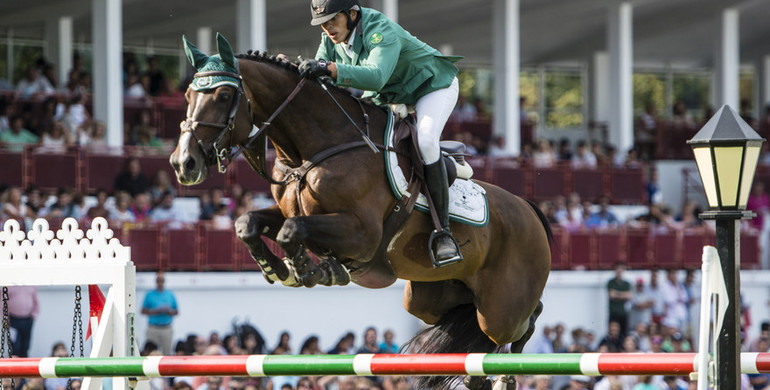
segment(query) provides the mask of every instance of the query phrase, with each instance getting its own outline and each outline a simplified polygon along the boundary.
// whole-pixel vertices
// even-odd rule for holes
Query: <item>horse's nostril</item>
[[[196,164],[194,159],[189,157],[185,163],[185,169],[189,171],[192,171],[195,167]]]

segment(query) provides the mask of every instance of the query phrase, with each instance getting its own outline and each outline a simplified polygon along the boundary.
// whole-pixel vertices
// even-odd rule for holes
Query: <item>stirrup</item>
[[[456,240],[452,235],[445,230],[434,230],[431,234],[428,242],[428,246],[430,257],[432,263],[434,268],[438,268],[460,262],[463,260],[459,245]],[[440,236],[448,236],[451,240],[455,247],[455,251],[457,255],[448,259],[442,260],[437,260],[435,256],[435,252],[433,248],[433,244],[435,239]]]

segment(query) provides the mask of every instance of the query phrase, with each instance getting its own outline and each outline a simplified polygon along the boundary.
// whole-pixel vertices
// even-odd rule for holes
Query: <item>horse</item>
[[[385,130],[389,112],[325,81],[302,78],[295,63],[263,53],[249,52],[235,56],[225,38],[217,34],[218,55],[206,56],[183,37],[188,58],[198,71],[186,92],[187,118],[182,122],[178,144],[169,159],[182,185],[200,184],[214,165],[221,171],[241,152],[254,170],[270,181],[275,206],[246,213],[236,220],[236,232],[268,279],[292,286],[342,285],[350,281],[364,287],[381,288],[394,283],[397,278],[406,280],[403,302],[406,311],[432,326],[414,337],[420,353],[447,353],[492,352],[509,343],[511,352],[519,354],[535,328],[535,321],[542,310],[541,296],[550,270],[550,244],[552,237],[548,222],[537,206],[492,184],[475,181],[485,192],[488,204],[488,222],[481,227],[452,221],[451,229],[461,246],[463,261],[436,269],[430,261],[428,242],[432,226],[429,214],[413,211],[389,238],[384,237],[384,222],[399,202],[392,192],[383,164]],[[456,378],[431,377],[423,385],[436,389],[447,388]],[[266,171],[265,156],[267,138],[275,149],[275,165],[271,173]],[[284,260],[272,253],[261,237],[276,241],[288,256]],[[488,379],[467,376],[466,383],[472,389],[487,385]],[[515,389],[514,378],[500,377],[501,388]],[[322,260],[319,265],[308,257],[308,250]]]

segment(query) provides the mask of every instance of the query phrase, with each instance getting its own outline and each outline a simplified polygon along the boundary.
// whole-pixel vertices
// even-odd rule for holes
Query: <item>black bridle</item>
[[[190,132],[195,139],[201,152],[204,156],[207,165],[212,165],[215,160],[220,173],[226,172],[226,169],[233,157],[229,150],[232,146],[233,131],[235,126],[235,118],[241,98],[244,94],[242,79],[239,73],[223,71],[206,71],[193,74],[193,78],[221,76],[238,79],[238,87],[236,90],[236,96],[232,103],[227,121],[224,123],[216,123],[200,121],[195,118],[188,117],[180,123],[181,133]],[[202,141],[196,132],[198,126],[203,126],[221,129],[218,135],[212,143],[210,148],[207,150]],[[229,133],[230,142],[228,147],[219,148],[218,145],[224,136]],[[225,159],[229,160],[225,165],[221,162]],[[249,107],[251,103],[247,100]]]
[[[192,78],[212,76],[224,76],[238,79],[237,95],[234,100],[226,124],[197,121],[193,118],[187,117],[180,125],[182,134],[188,131],[192,134],[205,158],[207,165],[212,165],[215,160],[220,173],[225,173],[229,164],[246,149],[270,126],[277,115],[293,100],[308,79],[302,78],[287,98],[259,128],[251,132],[247,141],[233,152],[233,135],[235,124],[235,118],[241,97],[244,93],[242,77],[239,73],[220,71],[196,72]],[[199,125],[222,129],[208,151],[204,146],[202,141],[197,135],[195,131]],[[230,134],[229,147],[220,149],[217,146],[226,133]],[[247,97],[248,112],[251,113],[251,102]],[[268,176],[264,176],[270,183],[275,182]]]

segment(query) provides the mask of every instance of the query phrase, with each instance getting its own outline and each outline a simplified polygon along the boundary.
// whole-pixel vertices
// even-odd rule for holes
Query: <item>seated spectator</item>
[[[169,222],[173,225],[180,225],[179,222],[180,211],[175,207],[173,194],[169,192],[164,192],[158,205],[151,210],[148,216],[149,221],[154,222]]]
[[[207,196],[201,196],[201,213],[200,220],[211,220],[216,213],[220,205],[228,205],[224,197],[224,193],[222,189],[214,187],[209,190]]]
[[[170,192],[175,198],[177,195],[176,189],[174,186],[167,171],[163,169],[159,169],[153,176],[151,185],[149,191],[151,198],[151,203],[153,207],[159,203],[163,194],[166,192]]]
[[[57,197],[56,202],[52,204],[41,212],[40,216],[50,218],[67,218],[71,217],[79,220],[82,216],[82,211],[77,203],[73,201],[73,195],[72,191],[66,188],[60,188],[57,192]]]
[[[513,157],[513,153],[510,152],[505,149],[505,137],[501,136],[493,136],[492,141],[488,148],[487,155],[491,157]]]
[[[140,193],[148,191],[148,182],[146,176],[141,171],[141,164],[138,158],[134,157],[130,157],[126,162],[125,170],[116,177],[114,186],[116,191],[126,191],[133,197]]]
[[[138,74],[129,74],[127,77],[125,89],[125,94],[124,94],[127,99],[143,99],[147,95],[144,83]]]
[[[766,191],[764,182],[760,180],[755,180],[748,198],[747,205],[747,210],[756,212],[757,216],[748,221],[755,228],[761,231],[770,210],[770,196]]]
[[[157,128],[153,122],[153,112],[148,108],[142,108],[137,114],[134,124],[131,128],[129,137],[136,145],[145,146],[151,146],[150,144],[153,134],[157,134]]]
[[[674,219],[679,225],[680,228],[688,229],[689,228],[696,228],[704,226],[704,222],[699,216],[702,211],[703,211],[697,201],[693,199],[690,199],[683,205],[681,213]]]
[[[43,197],[39,188],[33,185],[27,188],[26,193],[27,197],[26,206],[32,210],[37,216],[45,206],[45,202]]]
[[[574,169],[596,169],[598,165],[596,157],[589,149],[585,141],[580,140],[577,145],[575,153],[572,157],[571,162],[571,167]]]
[[[697,126],[692,116],[688,111],[687,108],[682,100],[677,100],[674,104],[672,111],[673,115],[672,118],[672,124],[675,128],[684,129],[693,129]]]
[[[74,94],[66,103],[59,103],[57,110],[58,119],[63,121],[71,129],[77,129],[85,124],[89,123],[91,119],[90,115],[87,110],[83,101],[84,98],[82,94]]]
[[[14,219],[23,222],[25,218],[35,218],[37,214],[22,201],[22,192],[20,188],[12,185],[8,190],[7,198],[4,202],[0,202],[0,219]]]
[[[640,159],[638,150],[636,148],[632,148],[628,150],[628,151],[623,161],[622,167],[626,169],[638,169],[644,166]]]
[[[106,219],[110,218],[110,208],[107,207],[107,202],[109,195],[106,190],[102,189],[98,189],[96,193],[96,204],[87,210],[87,214],[88,218],[92,220],[97,217],[102,217]]]
[[[62,152],[65,151],[67,146],[73,145],[73,139],[70,132],[60,120],[52,124],[43,134],[41,140],[41,149],[52,151],[58,151]]]
[[[584,223],[587,228],[604,228],[618,226],[620,222],[616,216],[608,209],[609,204],[609,200],[606,196],[600,199],[599,204],[600,208],[597,212],[591,213],[587,220]]]
[[[571,161],[573,156],[573,152],[570,145],[570,140],[567,138],[560,139],[557,153],[556,158],[562,161]]]
[[[147,192],[137,193],[129,209],[134,215],[136,222],[143,222],[148,216],[152,208],[150,196]]]
[[[551,146],[549,141],[546,139],[539,139],[537,142],[537,147],[532,156],[532,163],[535,168],[547,168],[554,167],[556,163],[556,157]]]
[[[115,193],[115,207],[110,212],[110,216],[109,218],[111,223],[121,224],[124,222],[135,222],[135,217],[129,209],[132,199],[131,195],[127,192],[123,191],[120,191]]]
[[[621,332],[621,328],[620,323],[614,321],[610,321],[608,327],[608,331],[607,335],[600,340],[599,345],[601,347],[606,347],[608,352],[624,352],[623,342],[623,338]]]
[[[475,121],[477,113],[474,105],[467,101],[466,95],[460,94],[455,107],[450,115],[450,121],[458,123],[468,122]]]
[[[20,152],[24,150],[24,145],[31,144],[38,144],[39,138],[30,131],[24,128],[23,127],[23,117],[19,115],[14,115],[11,119],[9,128],[4,131],[0,132],[0,146],[4,146],[7,150],[15,152]]]
[[[213,225],[217,229],[228,230],[233,228],[233,220],[230,215],[229,211],[228,206],[224,204],[220,204],[217,208],[215,213],[212,218]]]
[[[34,98],[40,95],[49,95],[55,93],[55,89],[45,77],[40,77],[38,67],[33,64],[28,66],[25,72],[25,77],[17,83],[16,92],[24,99],[29,99]]]
[[[107,133],[106,124],[102,121],[96,120],[91,122],[91,129],[89,133],[89,137],[87,145],[89,151],[102,151],[108,149],[106,138]]]

